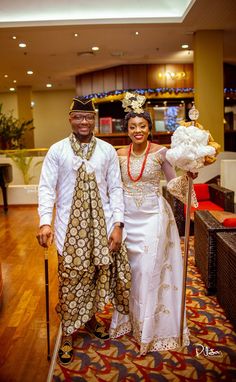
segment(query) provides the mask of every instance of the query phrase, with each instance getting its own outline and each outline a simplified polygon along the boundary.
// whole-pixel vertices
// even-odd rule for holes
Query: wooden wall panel
[[[127,66],[128,72],[128,84],[127,88],[132,88],[136,89],[141,88],[146,88],[147,86],[147,65],[129,65]]]
[[[87,95],[93,93],[102,93],[116,90],[146,88],[193,88],[193,64],[138,64],[136,65],[123,65],[94,72],[93,73],[83,74],[76,77],[76,87],[78,95]],[[177,74],[181,78],[175,77],[171,78],[171,73]],[[185,77],[181,77],[181,73],[185,72]],[[166,73],[170,73],[170,75],[166,77]]]
[[[103,82],[103,91],[106,92],[117,89],[116,88],[116,68],[111,68],[104,70],[103,75],[104,75]]]
[[[192,88],[194,87],[193,72],[193,64],[184,64],[183,67],[186,74],[185,80],[185,84],[184,87],[188,88]]]
[[[172,77],[172,74],[177,75],[181,75],[179,74],[183,72],[183,65],[181,64],[169,64],[165,65],[165,74],[166,72],[165,81],[165,87],[169,88],[173,88],[183,87],[183,80],[179,79],[175,77]]]
[[[123,76],[123,66],[119,66],[115,68],[112,69],[115,69],[116,80],[116,84],[115,89],[112,90],[122,90],[124,88],[123,83],[124,83]]]
[[[129,87],[129,74],[128,65],[125,66],[124,64],[123,69],[123,84],[122,89],[128,89]]]
[[[165,75],[164,77],[165,69],[165,65],[163,64],[149,64],[147,68],[147,88],[160,88],[165,87]]]
[[[76,89],[78,95],[85,96],[92,93],[92,88],[91,73],[87,73],[80,76],[81,83],[80,81],[81,89],[80,87],[81,92],[79,94],[77,88]]]
[[[92,93],[99,93],[104,91],[104,80],[103,82],[104,76],[104,72],[102,71],[97,71],[92,73],[91,72],[92,89]]]

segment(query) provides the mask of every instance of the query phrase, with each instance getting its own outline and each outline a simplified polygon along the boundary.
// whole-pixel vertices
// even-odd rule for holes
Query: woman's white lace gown
[[[136,182],[131,181],[127,173],[127,158],[123,156],[119,157],[120,161],[123,182],[125,203],[125,229],[127,233],[126,242],[132,273],[132,279],[130,301],[130,315],[126,316],[114,311],[110,328],[110,337],[115,338],[133,330],[133,335],[140,346],[140,354],[145,354],[149,351],[155,351],[175,349],[179,346],[182,289],[182,270],[183,264],[178,231],[171,208],[160,192],[160,181],[162,169],[167,177],[171,178],[168,168],[173,172],[171,167],[165,158],[166,149],[164,148],[155,153],[149,153],[144,172],[141,179]],[[132,155],[130,165],[132,177],[137,178],[139,174],[144,158]],[[184,345],[189,344],[188,331],[185,325],[183,340]]]

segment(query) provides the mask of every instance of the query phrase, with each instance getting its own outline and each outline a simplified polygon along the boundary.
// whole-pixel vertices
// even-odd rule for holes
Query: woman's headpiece
[[[123,107],[125,112],[132,112],[132,111],[139,114],[144,113],[144,109],[142,107],[144,104],[146,100],[146,97],[138,94],[134,94],[126,91],[124,99],[122,101],[122,107]]]

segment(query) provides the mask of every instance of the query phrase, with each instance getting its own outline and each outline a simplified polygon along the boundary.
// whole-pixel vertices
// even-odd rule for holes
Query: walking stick
[[[49,313],[49,284],[48,265],[48,249],[49,248],[45,247],[44,254],[45,276],[45,288],[46,306],[46,316],[47,334],[47,359],[50,360],[50,332]]]
[[[186,290],[187,268],[188,262],[189,242],[190,220],[191,203],[191,199],[193,180],[192,178],[188,176],[188,181],[187,202],[186,216],[185,225],[185,229],[184,250],[184,256],[183,263],[184,261],[183,272],[182,293],[181,309],[180,330],[180,346],[184,345],[183,344],[183,338],[184,324],[185,312]]]
[[[188,180],[187,201],[186,217],[185,224],[185,229],[184,252],[184,262],[183,271],[182,294],[181,308],[180,331],[180,346],[184,345],[183,344],[183,339],[184,323],[185,313],[186,291],[187,268],[188,264],[189,242],[190,223],[191,201],[193,182],[193,181],[192,177],[188,176]],[[191,121],[194,126],[196,125],[196,122],[199,116],[199,112],[195,107],[194,102],[193,105],[188,114]]]

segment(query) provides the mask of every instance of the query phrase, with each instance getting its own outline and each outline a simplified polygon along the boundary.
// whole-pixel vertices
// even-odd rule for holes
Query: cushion
[[[198,206],[197,208],[193,207],[191,207],[191,212],[195,211],[196,210],[214,210],[223,211],[225,210],[221,207],[210,201],[201,201]],[[184,213],[186,216],[186,205],[184,205]]]
[[[210,198],[210,196],[208,184],[194,184],[194,188],[197,198],[198,201],[202,201],[209,200]]]
[[[222,224],[226,227],[236,227],[236,218],[225,218]]]

